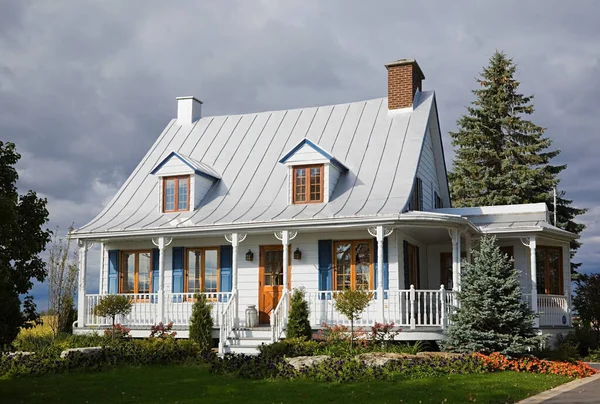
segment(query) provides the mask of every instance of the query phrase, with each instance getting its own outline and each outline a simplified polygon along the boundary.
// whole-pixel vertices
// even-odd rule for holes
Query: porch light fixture
[[[302,254],[298,247],[294,252],[293,255],[294,259],[297,260],[301,260]]]
[[[251,250],[249,249],[245,256],[246,261],[253,261],[253,254]]]

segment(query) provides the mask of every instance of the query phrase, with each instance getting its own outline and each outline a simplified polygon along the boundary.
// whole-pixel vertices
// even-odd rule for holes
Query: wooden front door
[[[270,313],[276,308],[283,292],[283,245],[277,245],[273,246],[260,246],[259,291],[259,324],[270,324]],[[288,289],[290,286],[291,280],[289,262],[288,260]]]
[[[419,289],[420,285],[420,279],[419,256],[419,247],[411,244],[407,242],[407,246],[408,264],[408,273],[409,285],[406,286],[414,285],[415,289]]]

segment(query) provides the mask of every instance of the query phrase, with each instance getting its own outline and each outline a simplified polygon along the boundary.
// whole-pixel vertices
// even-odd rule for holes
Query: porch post
[[[87,259],[87,250],[94,244],[83,240],[78,240],[79,253],[78,256],[79,273],[78,284],[78,305],[77,328],[85,328],[85,323],[87,310],[86,303],[86,281]]]
[[[456,250],[456,254],[457,260],[456,260],[457,282],[457,290],[460,291],[461,289],[461,233],[457,228],[456,233],[456,244],[457,242]]]
[[[377,243],[377,285],[376,285],[379,316],[380,322],[385,323],[385,307],[384,284],[384,253],[383,248],[384,238],[392,233],[394,229],[386,229],[383,225],[379,225],[374,228],[369,228],[368,231],[372,236],[376,237]]]
[[[164,252],[166,247],[171,244],[172,238],[159,237],[152,240],[153,244],[158,247],[159,253],[159,276],[158,299],[158,314],[157,323],[161,322],[165,323],[165,302],[166,300],[164,284],[165,278],[165,254]]]
[[[458,263],[460,252],[457,253],[458,243],[458,231],[455,229],[450,229],[449,232],[451,237],[452,243],[452,280],[453,284],[452,290],[456,292],[458,289],[458,283],[459,279],[458,274]]]
[[[235,327],[239,327],[239,297],[237,296],[238,288],[238,266],[237,262],[238,252],[238,247],[241,242],[246,239],[247,233],[232,233],[224,235],[226,240],[231,243],[232,247],[232,294],[235,294],[236,296],[233,303],[235,316],[234,323]]]
[[[297,235],[297,231],[282,230],[274,233],[275,237],[282,242],[283,250],[283,285],[284,293],[289,291],[289,276],[288,272],[289,264],[289,247],[290,241],[294,239]]]
[[[536,250],[536,239],[534,235],[529,238],[530,258],[530,264],[531,286],[531,309],[537,316],[538,312],[537,289],[537,273]],[[535,326],[539,328],[539,317],[536,317],[535,322]]]
[[[105,268],[104,269],[105,262],[104,255],[105,251],[103,242],[101,242],[100,245],[100,261],[99,282],[99,294],[103,295],[105,292],[104,278]]]

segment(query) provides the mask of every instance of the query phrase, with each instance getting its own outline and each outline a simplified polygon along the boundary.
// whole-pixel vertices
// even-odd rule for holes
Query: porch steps
[[[263,344],[270,344],[272,335],[270,326],[262,326],[264,327],[243,328],[234,329],[231,336],[228,339],[225,347],[226,352],[241,354],[248,354],[255,355],[259,353],[258,347]]]

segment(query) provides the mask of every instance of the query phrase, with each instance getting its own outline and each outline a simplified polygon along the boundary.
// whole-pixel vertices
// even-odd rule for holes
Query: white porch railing
[[[566,326],[570,325],[570,316],[567,298],[561,295],[538,295],[538,302],[539,320],[540,326]]]
[[[125,316],[117,316],[116,322],[129,326],[150,326],[156,324],[160,321],[158,318],[158,293],[148,293],[146,294],[120,294],[130,298],[133,304],[131,313]],[[175,326],[188,326],[194,300],[194,293],[165,293],[164,314],[164,322],[168,323],[172,321]],[[100,299],[107,295],[93,294],[86,295],[87,302],[86,306],[85,327],[104,327],[111,325],[111,319],[100,317],[94,315],[94,309]],[[207,298],[212,307],[211,313],[215,327],[220,326],[221,315],[231,296],[230,292],[221,292],[217,293],[203,293]]]
[[[237,305],[236,303],[238,298],[237,291],[231,295],[229,300],[222,311],[220,316],[221,320],[220,322],[219,339],[219,353],[223,354],[224,352],[225,343],[236,325],[236,309]]]
[[[271,341],[274,342],[278,341],[281,336],[283,331],[286,327],[287,323],[289,308],[289,291],[286,289],[284,289],[282,296],[276,307],[271,314],[270,318],[271,330],[272,334]]]
[[[443,289],[429,290],[419,290],[413,288],[406,290],[390,290],[384,292],[384,316],[387,323],[393,323],[397,326],[413,329],[420,327],[439,327],[443,329],[448,323],[448,318],[454,304],[454,293]],[[318,292],[307,292],[306,296],[310,310],[310,321],[312,327],[319,327],[324,323],[331,325],[336,324],[350,325],[350,321],[335,309],[335,301],[332,297],[337,291],[322,291]],[[373,298],[359,320],[354,323],[359,326],[370,326],[380,320],[379,307],[377,303],[377,291],[371,291]]]
[[[195,293],[166,293],[165,302],[165,322],[168,323],[172,321],[175,326],[185,326],[189,325],[189,321],[195,299],[194,297]],[[206,296],[209,303],[212,307],[211,315],[213,319],[214,327],[220,326],[221,320],[221,316],[232,295],[230,292],[206,292],[201,294]]]
[[[154,293],[147,293],[143,294],[122,294],[120,295],[129,297],[133,304],[130,314],[123,316],[117,316],[116,322],[127,325],[155,325],[158,312],[158,294]],[[110,318],[95,316],[94,309],[101,299],[107,295],[92,294],[88,294],[86,308],[85,325],[90,327],[99,326],[110,326],[112,321]]]

